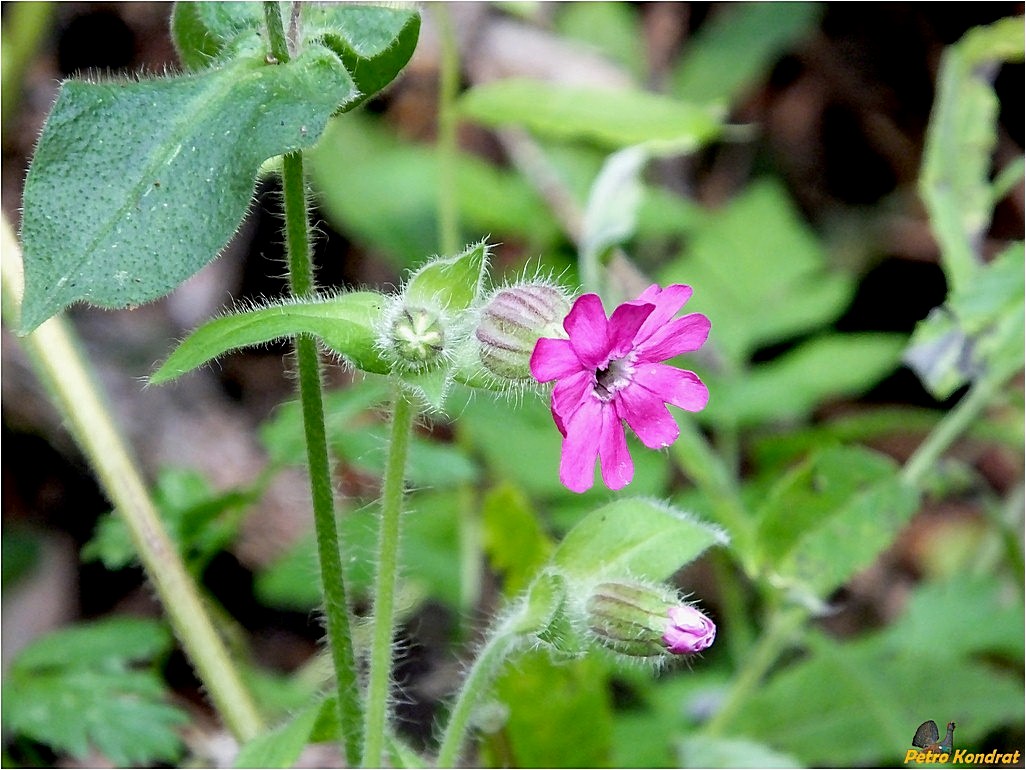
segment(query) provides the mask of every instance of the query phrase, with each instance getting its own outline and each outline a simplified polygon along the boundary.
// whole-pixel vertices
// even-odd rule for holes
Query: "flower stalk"
[[[364,727],[364,745],[361,762],[364,767],[376,767],[382,764],[387,729],[389,692],[391,687],[392,643],[394,630],[395,598],[399,564],[398,558],[406,463],[416,409],[407,397],[400,382],[395,381],[392,408],[392,423],[383,486],[374,598],[374,609],[370,664]]]

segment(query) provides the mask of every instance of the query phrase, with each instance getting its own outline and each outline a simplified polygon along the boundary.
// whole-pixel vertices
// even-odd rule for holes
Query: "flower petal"
[[[580,493],[589,490],[593,483],[595,461],[599,451],[599,442],[595,439],[602,433],[604,414],[607,405],[595,399],[586,399],[575,413],[572,419],[566,421],[567,434],[562,443],[562,452],[560,466],[560,481],[571,491]]]
[[[609,338],[609,347],[608,354],[614,356],[622,356],[635,347],[635,338],[640,328],[655,309],[654,304],[629,302],[622,304],[615,309],[608,322]]]
[[[627,446],[625,433],[620,419],[611,403],[603,404],[601,430],[598,443],[598,450],[603,481],[610,490],[620,490],[633,479],[634,469],[633,462]]]
[[[666,402],[688,411],[699,411],[706,406],[709,396],[708,389],[695,373],[659,363],[647,363],[636,366],[633,382],[654,393]]]
[[[698,313],[692,313],[676,319],[657,330],[647,339],[635,346],[640,359],[652,362],[660,362],[681,354],[698,350],[705,342],[710,332],[710,321],[706,316]]]
[[[661,449],[673,443],[679,437],[679,427],[667,408],[662,397],[635,381],[632,385],[618,392],[616,402],[618,415],[626,420],[631,429],[636,433],[645,446],[651,449]]]
[[[593,381],[593,374],[589,369],[569,376],[559,381],[553,389],[551,404],[553,414],[558,414],[565,424],[570,421],[585,399],[593,398],[591,394]]]
[[[609,351],[608,322],[601,300],[596,294],[586,294],[579,297],[564,321],[563,325],[569,336],[570,342],[583,365],[592,369],[604,364]]]
[[[636,343],[641,344],[669,322],[690,298],[693,292],[691,287],[683,284],[676,284],[668,286],[661,290],[657,284],[653,284],[634,302],[655,304],[655,309],[643,325],[636,336]]]
[[[540,382],[547,382],[551,380],[567,376],[584,368],[568,339],[540,338],[535,345],[530,361],[531,374]]]

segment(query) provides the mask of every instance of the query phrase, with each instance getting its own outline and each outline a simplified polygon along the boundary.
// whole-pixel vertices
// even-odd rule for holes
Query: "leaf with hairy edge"
[[[258,55],[186,77],[135,82],[65,83],[43,131],[25,186],[22,231],[27,286],[20,325],[26,333],[61,309],[80,300],[107,307],[124,307],[152,300],[170,291],[214,258],[234,232],[248,207],[259,165],[269,157],[311,146],[322,132],[331,113],[357,95],[357,89],[336,55],[323,48],[310,48],[288,64],[268,66]]]
[[[595,510],[573,528],[558,546],[552,557],[553,563],[567,576],[588,579],[629,576],[641,579],[664,580],[681,567],[695,559],[711,546],[726,543],[727,537],[721,530],[664,504],[642,499],[624,499],[612,502]]]
[[[375,292],[353,292],[326,299],[270,306],[217,318],[200,327],[182,343],[150,378],[151,384],[160,384],[174,379],[234,349],[267,343],[273,340],[305,333],[314,335],[335,352],[343,356],[359,369],[386,374],[390,369],[375,348],[375,323],[382,310],[382,296]]]

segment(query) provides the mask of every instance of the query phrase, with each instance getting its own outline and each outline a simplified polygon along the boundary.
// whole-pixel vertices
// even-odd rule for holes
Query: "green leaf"
[[[743,768],[793,768],[801,766],[792,756],[774,750],[763,744],[744,739],[726,739],[694,734],[680,740],[678,749],[679,761],[678,766],[682,768],[705,768],[720,767]]]
[[[3,689],[5,729],[84,759],[92,745],[117,766],[138,766],[174,762],[183,750],[176,728],[188,721],[184,712],[165,703],[166,689],[154,672],[129,669],[131,661],[149,660],[166,652],[172,644],[169,632],[155,621],[119,618],[71,628],[44,637],[23,651],[12,664]]]
[[[523,590],[548,558],[553,548],[552,542],[542,529],[535,513],[525,495],[513,484],[505,483],[489,492],[482,503],[483,535],[483,547],[493,570],[503,578],[503,592],[507,597],[516,595]]]
[[[316,4],[304,3],[300,5],[302,16],[301,27],[306,41],[318,41],[338,54],[360,92],[360,98],[342,107],[347,111],[352,109],[391,83],[412,57],[418,41],[421,19],[416,9],[347,3]]]
[[[947,302],[934,310],[916,328],[904,358],[935,397],[945,399],[965,384],[993,376],[1002,380],[1022,367],[1024,344],[1024,277],[1022,243],[1014,243],[950,292]]]
[[[325,430],[332,443],[344,441],[346,436],[362,430],[372,422],[370,413],[372,409],[387,402],[392,394],[386,378],[369,377],[351,383],[346,387],[326,392],[324,398],[324,412]],[[261,442],[272,461],[276,463],[301,465],[306,462],[306,443],[300,402],[294,401],[279,406],[270,418],[260,425],[259,433]]]
[[[252,2],[176,2],[172,13],[171,28],[175,48],[183,65],[188,69],[195,70],[213,66],[221,59],[229,57],[241,37],[259,38],[264,25],[264,17],[260,3]]]
[[[402,142],[364,114],[356,113],[332,121],[318,145],[306,154],[311,177],[323,209],[335,226],[365,246],[383,252],[399,267],[417,264],[425,257],[425,245],[438,243],[437,220],[439,176],[438,155],[431,147]],[[516,236],[537,245],[535,252],[558,237],[559,230],[553,216],[527,181],[509,171],[498,168],[474,156],[460,153],[456,160],[456,188],[465,242],[491,234],[497,238]]]
[[[376,323],[383,308],[383,296],[375,292],[351,292],[333,297],[311,301],[298,301],[245,311],[215,319],[203,325],[189,336],[150,377],[151,384],[160,384],[174,379],[234,349],[260,344],[305,333],[315,335],[326,345],[361,369],[386,374],[390,369],[376,349]]]
[[[178,549],[187,559],[193,573],[199,575],[213,557],[236,538],[241,519],[260,494],[259,484],[251,489],[237,489],[215,494],[206,478],[198,472],[180,469],[167,469],[159,475],[154,492],[154,501],[172,539]],[[94,537],[82,548],[82,560],[99,560],[110,570],[122,569],[136,560],[136,550],[123,518],[114,511],[99,519]]]
[[[989,79],[990,64],[1003,61],[1023,60],[1022,17],[1003,19],[989,26],[971,29],[959,42],[946,50],[942,58],[936,96],[927,132],[920,183],[920,192],[927,208],[933,229],[941,248],[942,263],[952,289],[960,289],[983,264],[975,246],[991,218],[994,201],[989,175],[993,152],[997,139],[998,98]]]
[[[652,93],[636,90],[619,90],[577,87],[520,79],[504,79],[471,88],[461,99],[458,105],[464,117],[490,126],[519,125],[544,137],[559,139],[587,139],[606,147],[617,148],[649,141],[678,141],[688,139],[696,148],[718,138],[721,128],[720,115],[713,109],[691,105]]]
[[[453,257],[432,259],[414,272],[406,284],[404,296],[407,306],[432,308],[440,306],[450,311],[465,310],[478,298],[487,269],[489,252],[486,242],[482,241],[469,247],[462,253]]]
[[[405,591],[416,597],[433,597],[453,607],[459,606],[460,586],[459,563],[452,555],[458,548],[458,513],[461,502],[456,491],[416,493],[409,501],[400,555]],[[308,611],[321,602],[320,582],[313,578],[317,573],[316,551],[313,537],[299,541],[267,569],[257,576],[255,590],[261,601],[270,606]],[[344,564],[348,588],[356,597],[369,592],[373,579],[373,555],[377,545],[378,518],[376,510],[365,508],[347,513],[339,520],[340,536],[349,553],[360,556]]]
[[[919,585],[899,622],[882,631],[882,637],[896,650],[908,655],[965,657],[987,653],[1004,655],[1020,666],[1023,660],[1024,609],[1015,592],[990,575],[957,575],[947,580]],[[935,619],[956,610],[960,620],[958,632],[939,628]]]
[[[356,97],[356,87],[335,55],[322,48],[309,48],[288,64],[268,65],[257,54],[188,76],[133,82],[65,82],[43,131],[25,185],[22,228],[27,288],[20,322],[25,333],[67,305],[83,300],[106,307],[123,307],[150,301],[168,292],[213,259],[231,237],[249,205],[258,168],[267,158],[313,145],[336,107]]]
[[[283,724],[262,734],[243,745],[236,757],[233,768],[292,768],[308,743],[318,722],[326,711],[337,710],[337,700],[333,698],[326,698],[304,709]]]
[[[822,10],[815,3],[733,3],[717,9],[687,44],[683,55],[671,74],[671,90],[677,97],[697,103],[717,102],[732,103],[759,79],[767,77],[769,68],[780,55],[797,40],[811,31]]]
[[[169,650],[172,643],[171,636],[165,627],[153,621],[126,617],[116,618],[77,626],[41,637],[18,655],[17,666],[25,670],[74,666],[100,666],[113,662],[125,662],[151,659]]]
[[[627,69],[640,81],[646,76],[645,67],[646,56],[643,33],[635,6],[621,2],[582,2],[562,4],[555,9],[555,27],[562,37],[580,41],[598,50],[621,66]]]
[[[696,288],[687,310],[704,313],[713,320],[712,338],[719,350],[740,369],[760,346],[778,343],[829,323],[841,314],[853,294],[854,282],[849,276],[827,270],[827,256],[820,241],[802,219],[785,189],[774,179],[758,180],[721,210],[707,212],[701,222],[696,222],[685,253],[660,274],[661,283],[685,282]],[[712,409],[719,397],[714,393]]]
[[[509,716],[498,741],[489,749],[486,737],[486,751],[496,752],[503,743],[519,767],[607,767],[613,718],[606,677],[600,663],[592,658],[557,664],[552,662],[546,652],[534,651],[517,658],[496,683],[496,697],[509,708]],[[504,752],[494,756],[492,766],[507,766],[511,762]]]
[[[891,766],[900,764],[917,726],[926,719],[957,721],[956,747],[973,747],[1000,726],[1021,725],[1023,717],[1023,693],[1020,679],[992,669],[976,661],[917,650],[896,654],[879,634],[844,645],[813,634],[811,655],[782,671],[763,684],[745,701],[733,722],[734,733],[750,736],[813,766]],[[937,634],[947,627],[943,618],[931,618]],[[957,633],[973,634],[972,626],[958,626]]]
[[[807,590],[820,597],[826,596],[872,562],[895,538],[917,509],[918,493],[901,482],[895,464],[889,458],[859,447],[837,447],[822,451],[782,479],[757,513],[760,559],[764,566],[793,583],[800,599]]]
[[[709,378],[710,390],[713,394],[707,412],[701,418],[715,424],[754,425],[775,420],[791,420],[804,418],[817,406],[830,399],[856,396],[866,391],[896,369],[900,362],[905,339],[902,335],[879,333],[854,333],[850,334],[829,334],[805,342],[773,361],[753,367],[745,377],[719,382],[714,375]]]
[[[726,544],[726,536],[719,530],[667,505],[643,499],[621,499],[596,509],[570,531],[556,548],[551,561],[562,573],[570,577],[593,580],[609,577],[630,577],[641,579],[664,580],[680,568],[695,559],[711,546]]]

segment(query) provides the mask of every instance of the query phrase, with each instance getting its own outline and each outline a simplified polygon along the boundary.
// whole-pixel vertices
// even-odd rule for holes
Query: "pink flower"
[[[636,300],[619,305],[608,320],[599,296],[587,293],[578,298],[562,324],[570,339],[539,338],[530,360],[531,373],[539,382],[557,381],[552,394],[551,411],[563,438],[559,479],[570,490],[581,493],[592,487],[595,459],[600,458],[602,477],[609,489],[620,489],[632,480],[634,471],[622,421],[626,421],[645,446],[656,449],[668,446],[679,436],[679,429],[666,403],[690,411],[700,411],[708,403],[708,390],[695,373],[669,366],[661,362],[703,346],[711,325],[704,315],[695,313],[673,318],[693,293],[689,286],[676,284],[663,289],[653,284]]]
[[[713,644],[716,634],[716,626],[712,621],[697,609],[689,605],[669,607],[668,614],[670,622],[662,638],[669,652],[675,654],[693,654],[705,650]]]

